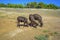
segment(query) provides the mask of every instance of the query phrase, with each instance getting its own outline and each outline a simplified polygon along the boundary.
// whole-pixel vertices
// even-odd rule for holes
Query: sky
[[[60,6],[60,0],[0,0],[0,3],[5,3],[6,4],[10,3],[15,4],[24,4],[24,5],[28,3],[29,2],[43,2],[47,4],[51,4],[50,3],[54,4],[58,6]]]

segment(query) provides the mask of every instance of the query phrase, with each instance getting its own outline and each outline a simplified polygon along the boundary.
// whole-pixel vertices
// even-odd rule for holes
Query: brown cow
[[[17,26],[20,26],[18,27],[22,26],[20,23],[20,22],[24,22],[23,26],[24,25],[24,26],[28,26],[28,19],[26,17],[18,16],[17,19],[18,23],[17,21]]]
[[[32,14],[34,15],[30,14],[29,17],[30,22],[31,20],[30,26],[36,25],[34,27],[38,25],[35,21],[36,20],[40,23],[39,26],[42,27],[43,26],[42,17],[41,16],[37,14]]]

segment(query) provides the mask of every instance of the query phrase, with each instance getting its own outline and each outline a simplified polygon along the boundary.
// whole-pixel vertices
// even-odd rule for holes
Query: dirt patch
[[[42,34],[46,34],[42,32],[45,30],[49,30],[47,31],[55,32],[55,31],[59,33],[60,33],[60,18],[59,14],[60,12],[57,10],[51,11],[53,10],[49,11],[51,10],[18,10],[20,11],[16,10],[10,11],[12,10],[6,11],[4,8],[3,12],[1,9],[0,12],[4,13],[0,15],[0,40],[35,40],[34,37],[34,36]],[[23,16],[29,18],[29,14],[33,14],[36,13],[42,16],[43,20],[43,27],[41,27],[37,26],[37,28],[29,27],[31,26],[27,27],[22,26],[19,28],[15,25],[17,25],[17,19],[16,21],[17,16]],[[55,38],[58,40],[59,38],[60,40],[59,36],[60,37],[58,34]],[[55,40],[54,37],[53,40]],[[48,15],[48,13],[49,13],[49,14]],[[55,13],[56,13],[56,14],[55,15]],[[57,15],[57,13],[58,13],[58,14]],[[52,14],[53,14],[53,15],[52,16]],[[3,16],[5,17],[2,17]],[[28,21],[29,21],[29,20],[28,19]],[[58,38],[57,39],[57,37],[58,37]]]

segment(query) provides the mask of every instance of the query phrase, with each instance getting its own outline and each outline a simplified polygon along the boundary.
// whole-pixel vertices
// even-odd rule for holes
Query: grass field
[[[50,9],[11,9],[5,8],[7,9],[0,8],[0,40],[35,40],[34,36],[35,38],[35,36],[43,34],[44,35],[45,34],[49,35],[49,39],[47,40],[60,40],[60,9],[54,9],[56,10]],[[38,27],[37,28],[29,27],[31,26],[28,27],[24,27],[22,26],[19,28],[16,26],[17,22],[16,18],[19,16],[23,16],[28,18],[29,14],[38,14],[42,16],[43,22],[43,27],[36,26]],[[54,35],[54,32],[58,34]]]

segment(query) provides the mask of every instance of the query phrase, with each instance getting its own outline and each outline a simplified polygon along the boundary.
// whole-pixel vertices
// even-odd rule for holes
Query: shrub
[[[57,35],[59,33],[57,32],[50,32],[49,34],[52,36]]]
[[[38,35],[40,36],[35,36],[35,39],[38,40],[48,40],[49,35]]]
[[[54,32],[54,34],[58,34],[58,32]]]

